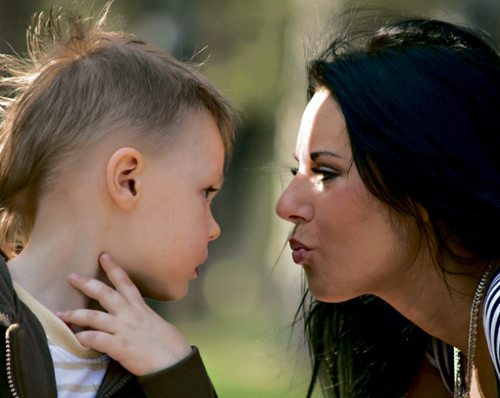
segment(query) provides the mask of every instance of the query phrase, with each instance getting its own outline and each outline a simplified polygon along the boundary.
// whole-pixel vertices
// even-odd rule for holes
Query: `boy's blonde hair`
[[[218,124],[227,155],[231,149],[233,134],[229,103],[216,88],[192,68],[178,61],[164,51],[154,48],[131,34],[120,32],[107,32],[103,29],[109,9],[109,3],[96,19],[83,19],[76,13],[65,15],[52,11],[46,17],[41,13],[34,16],[32,25],[27,32],[28,57],[0,55],[0,94],[2,98],[0,136],[0,249],[6,257],[12,257],[24,246],[29,237],[40,198],[48,189],[57,166],[69,161],[79,152],[88,148],[118,125],[150,139],[153,148],[158,139],[168,135],[185,116],[188,111],[205,110],[211,113]]]

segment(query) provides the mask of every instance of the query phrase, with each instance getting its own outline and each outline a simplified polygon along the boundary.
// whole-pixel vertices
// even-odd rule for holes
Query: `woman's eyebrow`
[[[343,156],[340,155],[334,152],[328,151],[314,151],[316,152],[311,152],[310,157],[310,158],[312,161],[316,161],[317,158],[323,156],[334,157],[339,159],[343,159]]]
[[[327,156],[336,158],[340,159],[344,159],[344,157],[334,152],[328,151],[322,150],[324,151],[317,151],[313,152],[310,154],[310,158],[312,161],[316,161],[317,158],[321,156]],[[294,159],[298,162],[299,162],[298,156],[294,153],[293,156]]]

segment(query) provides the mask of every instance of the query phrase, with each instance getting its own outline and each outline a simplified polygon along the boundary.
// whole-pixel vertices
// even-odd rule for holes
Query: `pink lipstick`
[[[306,259],[307,256],[311,249],[306,246],[299,241],[293,238],[292,237],[289,241],[290,246],[292,250],[292,255],[293,261],[297,264],[303,264]]]

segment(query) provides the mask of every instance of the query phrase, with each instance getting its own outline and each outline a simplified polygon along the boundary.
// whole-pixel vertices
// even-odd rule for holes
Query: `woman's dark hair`
[[[308,64],[309,98],[320,87],[325,87],[331,92],[345,119],[355,164],[363,181],[372,194],[395,212],[414,219],[420,230],[423,242],[433,249],[436,265],[444,273],[444,259],[448,257],[468,265],[491,262],[500,259],[500,60],[498,52],[482,35],[466,28],[435,20],[412,19],[388,23],[363,40],[357,39],[355,44],[340,40],[334,40],[322,54]],[[428,337],[388,305],[375,297],[362,297],[340,304],[322,303],[305,296],[299,312],[304,318],[313,361],[313,374],[308,397],[319,379],[327,397],[401,397],[406,393],[423,360]]]

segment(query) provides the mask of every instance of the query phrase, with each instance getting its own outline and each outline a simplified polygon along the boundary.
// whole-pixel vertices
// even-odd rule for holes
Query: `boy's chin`
[[[149,299],[165,302],[174,302],[182,299],[188,294],[189,282],[184,283],[168,284],[161,283],[158,279],[147,278],[145,281],[143,278],[134,277],[132,279],[139,291],[142,297]]]
[[[143,297],[154,300],[165,302],[174,302],[182,299],[188,294],[188,288],[187,284],[184,288],[170,289],[166,290],[156,291],[141,292]]]

